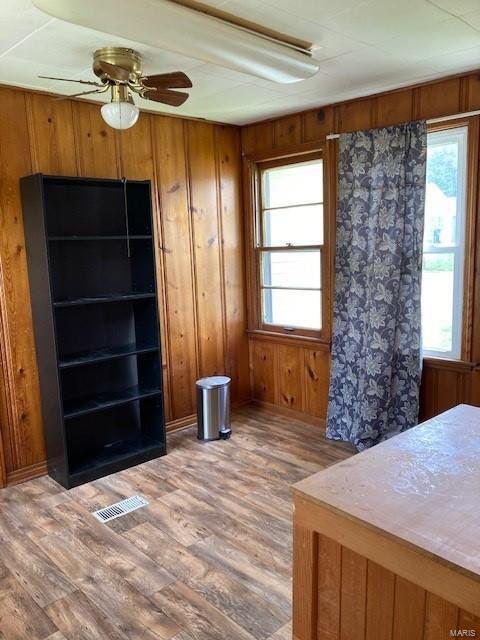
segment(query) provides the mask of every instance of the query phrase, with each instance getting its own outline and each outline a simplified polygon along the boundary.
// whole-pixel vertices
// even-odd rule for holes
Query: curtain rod
[[[436,118],[428,119],[426,124],[433,124],[451,120],[479,115],[480,115],[480,110],[477,110],[469,112]],[[337,133],[327,134],[326,138],[327,140],[338,139],[341,135]]]

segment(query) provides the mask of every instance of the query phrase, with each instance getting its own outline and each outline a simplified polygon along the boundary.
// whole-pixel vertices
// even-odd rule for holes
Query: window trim
[[[476,291],[478,284],[475,279],[475,234],[478,214],[477,213],[478,163],[480,120],[479,115],[446,120],[428,124],[427,133],[467,127],[467,136],[465,186],[464,194],[465,198],[463,235],[464,241],[464,251],[463,268],[461,272],[463,294],[461,294],[462,304],[461,334],[459,356],[454,358],[447,353],[423,351],[424,359],[438,362],[443,360],[447,362],[470,362],[480,359],[480,343],[476,345],[474,326],[476,319],[474,312],[474,299],[480,292]]]
[[[329,229],[327,218],[327,194],[326,181],[328,176],[324,155],[321,149],[314,151],[253,162],[250,168],[253,180],[253,225],[250,252],[253,272],[252,283],[252,298],[253,306],[250,323],[254,331],[279,335],[294,339],[306,338],[324,342],[330,337],[330,311],[327,307],[330,298],[329,293],[330,282],[329,267],[330,258],[328,245],[330,244]],[[263,236],[264,232],[262,214],[266,210],[263,206],[262,179],[263,172],[269,169],[278,167],[304,163],[313,160],[322,160],[324,194],[323,195],[323,245],[311,245],[271,247],[263,247]],[[320,290],[322,326],[320,330],[297,327],[291,327],[265,323],[262,316],[262,284],[261,255],[267,251],[300,251],[309,249],[318,250],[320,255],[321,286]]]
[[[463,315],[464,299],[464,279],[466,248],[466,237],[468,182],[468,151],[470,136],[468,125],[458,126],[432,131],[427,131],[428,135],[437,134],[454,135],[456,131],[465,131],[466,135],[462,142],[459,152],[462,156],[459,167],[462,171],[458,178],[457,183],[460,188],[457,197],[457,220],[461,223],[456,228],[456,237],[454,245],[438,247],[434,245],[423,251],[423,255],[431,255],[452,254],[454,258],[453,305],[452,320],[452,347],[450,351],[443,351],[426,348],[422,351],[425,357],[459,360],[462,356],[462,337],[464,325]],[[458,212],[462,213],[458,217]]]

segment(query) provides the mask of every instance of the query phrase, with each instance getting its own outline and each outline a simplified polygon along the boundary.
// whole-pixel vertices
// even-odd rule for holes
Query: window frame
[[[452,338],[452,347],[450,351],[443,351],[425,348],[421,351],[426,358],[462,360],[463,335],[465,326],[464,310],[465,304],[465,294],[464,279],[466,267],[467,247],[468,194],[469,158],[470,131],[468,124],[456,124],[452,126],[445,126],[440,128],[428,129],[427,135],[438,134],[444,134],[447,138],[454,135],[456,131],[464,130],[466,134],[460,152],[463,156],[459,165],[463,172],[456,181],[460,188],[457,200],[456,218],[460,223],[456,228],[456,237],[454,245],[440,246],[430,245],[428,249],[423,248],[423,255],[453,255],[454,260],[453,287]]]
[[[327,207],[326,184],[327,176],[325,159],[321,150],[290,156],[258,161],[253,165],[254,187],[254,219],[252,256],[255,270],[254,281],[254,323],[255,330],[268,334],[275,334],[297,339],[302,338],[324,341],[329,333],[329,311],[327,307],[329,300],[328,292],[329,286],[328,264],[329,260],[329,226],[327,220]],[[322,161],[323,188],[323,245],[287,245],[276,247],[264,246],[264,229],[263,218],[264,212],[270,210],[264,206],[263,191],[263,173],[269,169],[303,163],[318,160]],[[321,312],[321,329],[315,329],[267,323],[263,321],[263,303],[262,260],[262,254],[275,251],[290,252],[309,251],[318,250],[320,255],[320,290]],[[301,287],[292,287],[292,289],[301,290]]]
[[[477,316],[474,312],[475,301],[480,294],[479,284],[475,277],[477,256],[476,255],[476,228],[480,223],[480,212],[477,212],[478,192],[478,187],[480,116],[466,116],[464,117],[440,119],[428,124],[427,133],[467,127],[467,140],[465,186],[464,245],[463,273],[462,274],[463,284],[462,301],[461,338],[460,357],[454,358],[441,353],[423,352],[423,358],[425,362],[438,363],[442,361],[455,363],[460,362],[472,363],[480,358],[480,336],[476,337],[476,327],[480,328]]]

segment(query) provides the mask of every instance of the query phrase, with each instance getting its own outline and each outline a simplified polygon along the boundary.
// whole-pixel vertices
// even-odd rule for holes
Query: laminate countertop
[[[297,483],[294,487],[295,499],[303,498],[356,523],[378,532],[476,581],[480,582],[480,409],[466,405],[460,405],[422,424]]]

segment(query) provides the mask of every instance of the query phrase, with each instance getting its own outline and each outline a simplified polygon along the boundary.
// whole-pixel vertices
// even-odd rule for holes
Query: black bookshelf
[[[125,181],[36,175],[21,178],[21,187],[31,296],[49,474],[67,489],[164,454],[166,450],[162,389],[162,375],[152,227],[150,186],[149,181]]]

